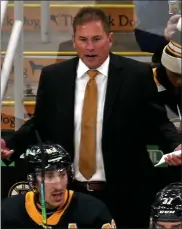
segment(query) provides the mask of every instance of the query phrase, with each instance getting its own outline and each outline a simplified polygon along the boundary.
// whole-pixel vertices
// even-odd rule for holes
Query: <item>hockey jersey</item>
[[[63,209],[55,211],[50,215],[47,216],[47,225],[53,228],[116,228],[115,223],[110,214],[107,208],[104,203],[97,199],[89,195],[77,192],[69,191],[69,193],[67,202]],[[2,228],[32,228],[42,228],[42,217],[41,213],[36,206],[34,199],[34,193],[30,191],[23,195],[18,195],[5,199],[2,203],[1,220],[1,224]]]

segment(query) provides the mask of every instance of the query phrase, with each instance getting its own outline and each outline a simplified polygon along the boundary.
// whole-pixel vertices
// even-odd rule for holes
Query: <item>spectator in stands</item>
[[[84,192],[101,199],[107,204],[115,220],[118,227],[135,228],[148,227],[150,212],[150,206],[155,193],[155,185],[156,179],[153,166],[146,147],[147,139],[152,127],[154,130],[158,141],[167,148],[168,152],[172,151],[182,142],[174,126],[167,118],[165,109],[158,100],[158,95],[151,67],[147,64],[116,55],[110,52],[113,40],[113,34],[110,30],[107,18],[103,11],[98,8],[87,7],[81,9],[74,18],[73,25],[73,44],[77,52],[78,56],[63,62],[44,67],[40,77],[34,116],[9,139],[3,141],[2,154],[4,158],[9,156],[9,148],[15,151],[9,160],[17,159],[25,150],[27,146],[36,142],[35,129],[39,132],[43,142],[48,140],[61,145],[69,152],[74,163],[75,175],[72,185],[73,190]],[[174,155],[168,162],[182,164],[181,157]]]

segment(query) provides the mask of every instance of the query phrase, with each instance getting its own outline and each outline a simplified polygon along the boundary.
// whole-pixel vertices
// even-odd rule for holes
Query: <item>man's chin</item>
[[[98,57],[92,60],[89,60],[85,58],[83,59],[82,60],[86,66],[90,69],[96,69],[102,65],[103,64],[98,61]]]
[[[47,208],[50,209],[58,208],[59,207],[63,204],[63,200],[58,200],[60,201],[55,201],[50,204],[47,204]]]

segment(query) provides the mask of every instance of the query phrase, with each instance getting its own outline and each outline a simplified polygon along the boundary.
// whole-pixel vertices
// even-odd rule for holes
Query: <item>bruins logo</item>
[[[20,182],[18,182],[13,185],[12,186],[9,191],[8,193],[8,197],[15,196],[13,195],[25,194],[28,190],[29,192],[30,188],[28,184],[28,182],[22,181]]]

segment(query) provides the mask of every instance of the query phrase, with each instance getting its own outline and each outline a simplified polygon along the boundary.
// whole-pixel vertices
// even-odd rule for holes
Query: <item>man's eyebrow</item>
[[[93,38],[100,38],[102,36],[100,35],[97,35],[93,36]],[[79,38],[82,38],[87,39],[87,37],[83,36],[79,36]]]
[[[85,39],[87,37],[81,36],[78,37],[80,38],[84,38]]]

